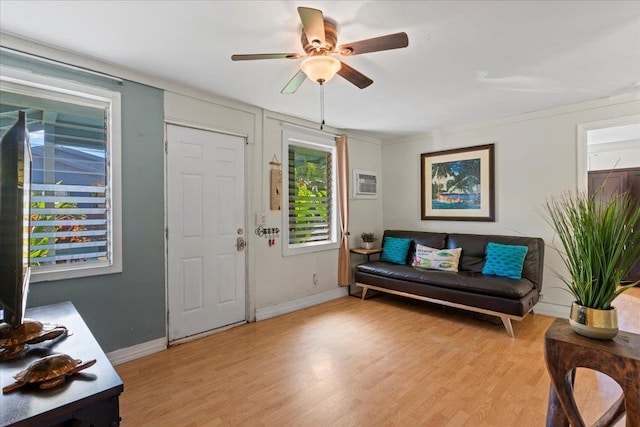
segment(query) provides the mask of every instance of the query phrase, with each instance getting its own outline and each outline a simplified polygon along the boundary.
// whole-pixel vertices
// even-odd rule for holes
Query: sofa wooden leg
[[[510,337],[514,338],[514,334],[512,326],[511,319],[507,317],[501,317],[501,319]]]
[[[366,299],[365,298],[366,293],[368,289],[367,287],[363,287],[362,294],[362,300]]]

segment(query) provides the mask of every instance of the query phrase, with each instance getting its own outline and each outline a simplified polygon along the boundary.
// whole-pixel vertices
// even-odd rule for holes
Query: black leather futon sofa
[[[363,300],[368,289],[404,296],[500,317],[509,335],[514,336],[511,320],[522,320],[534,307],[541,297],[544,254],[544,241],[540,238],[513,236],[445,233],[399,230],[386,230],[382,242],[388,236],[411,240],[405,265],[401,265],[383,261],[371,261],[358,265],[355,275],[356,285],[363,288],[362,296]],[[493,242],[505,245],[519,245],[528,247],[522,270],[522,279],[516,279],[482,274],[488,242]],[[433,270],[411,266],[417,244],[439,249],[462,248],[457,272]]]

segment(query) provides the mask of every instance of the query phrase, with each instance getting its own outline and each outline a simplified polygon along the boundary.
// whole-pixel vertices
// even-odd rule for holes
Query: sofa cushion
[[[385,236],[383,242],[383,246],[380,260],[398,264],[405,264],[411,241],[410,239],[397,238]]]
[[[456,272],[458,271],[458,264],[462,248],[450,249],[438,249],[418,244],[417,243],[414,258],[412,265],[416,267],[431,269]]]
[[[484,275],[493,275],[512,278],[513,279],[521,279],[524,261],[528,250],[527,246],[513,245],[504,245],[493,242],[489,242],[486,249],[486,258],[482,272]]]
[[[484,265],[485,255],[485,251],[488,236],[481,236],[469,234],[449,234],[446,247],[449,248],[462,248],[462,253],[459,265],[459,270],[481,273]]]
[[[445,248],[447,233],[434,232],[401,230],[385,230],[384,236],[404,238],[412,239],[407,256],[406,264],[412,264],[415,254],[415,248],[417,244],[439,249]]]
[[[424,269],[405,265],[396,265],[382,261],[372,261],[357,266],[358,271],[385,277],[419,283],[424,283],[436,286],[474,293],[503,297],[513,299],[518,299],[528,294],[534,287],[531,281],[525,278],[519,280],[494,276],[488,276],[473,272],[450,272]]]
[[[446,248],[456,248],[460,247],[463,249],[459,265],[459,271],[468,271],[481,273],[485,260],[485,252],[487,244],[491,241],[502,244],[528,246],[528,251],[523,266],[522,277],[531,281],[537,289],[541,289],[543,276],[544,251],[544,241],[539,238],[516,236],[484,235],[476,234],[462,234],[452,233],[447,236]]]

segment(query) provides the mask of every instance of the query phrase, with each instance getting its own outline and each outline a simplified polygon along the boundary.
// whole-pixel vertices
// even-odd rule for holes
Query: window
[[[336,159],[335,140],[332,136],[318,132],[308,131],[286,126],[283,135],[283,144],[284,174],[283,185],[286,196],[283,205],[284,212],[283,219],[283,254],[287,255],[339,248],[337,235],[337,199],[334,195],[336,188]]]
[[[121,272],[120,191],[119,178],[120,146],[120,93],[61,80],[29,74],[21,71],[3,69],[0,84],[0,136],[17,120],[18,111],[26,111],[32,153],[31,250],[32,282],[38,281]]]

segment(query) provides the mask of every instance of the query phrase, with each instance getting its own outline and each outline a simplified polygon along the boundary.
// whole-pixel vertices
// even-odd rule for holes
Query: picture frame
[[[421,154],[421,220],[482,221],[495,222],[495,182],[494,161],[495,143],[477,146]]]

